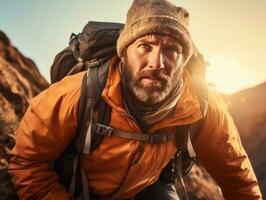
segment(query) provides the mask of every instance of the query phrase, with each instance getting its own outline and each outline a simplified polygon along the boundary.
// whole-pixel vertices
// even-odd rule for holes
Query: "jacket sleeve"
[[[262,199],[261,193],[258,184],[257,180],[248,157],[243,147],[237,130],[232,118],[227,110],[227,108],[221,97],[215,91],[209,91],[209,105],[207,114],[200,130],[195,139],[194,147],[199,160],[220,186],[224,196],[228,200],[242,199],[249,200],[257,200]]]
[[[19,199],[38,200],[40,199],[45,200],[51,199],[64,200],[71,199],[70,193],[69,195],[60,183],[57,175],[53,169],[53,163],[60,155],[70,143],[76,134],[77,111],[79,99],[80,88],[75,88],[73,83],[71,86],[66,79],[61,83],[53,85],[33,99],[30,105],[21,121],[19,126],[16,131],[16,143],[11,152],[10,159],[9,172],[18,194]]]

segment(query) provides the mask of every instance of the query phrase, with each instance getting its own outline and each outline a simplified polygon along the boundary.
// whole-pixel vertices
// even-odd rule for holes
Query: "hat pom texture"
[[[169,35],[179,40],[183,48],[184,60],[186,63],[191,56],[193,51],[193,47],[191,38],[190,34],[188,30],[189,19],[189,15],[188,11],[181,7],[177,7],[169,1],[165,0],[134,0],[131,6],[128,11],[127,15],[127,19],[124,27],[119,36],[117,43],[117,53],[120,58],[123,51],[126,47],[137,39],[145,35],[155,33]]]

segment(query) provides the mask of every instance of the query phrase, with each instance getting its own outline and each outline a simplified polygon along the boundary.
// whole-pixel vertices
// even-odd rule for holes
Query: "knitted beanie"
[[[171,36],[179,40],[183,48],[184,52],[184,58],[185,64],[192,54],[193,48],[191,37],[188,28],[189,18],[189,14],[184,8],[176,6],[168,0],[134,0],[131,6],[128,11],[127,15],[127,19],[124,27],[119,36],[117,43],[117,53],[120,58],[124,49],[133,42],[137,39],[145,35],[155,33],[170,35]]]

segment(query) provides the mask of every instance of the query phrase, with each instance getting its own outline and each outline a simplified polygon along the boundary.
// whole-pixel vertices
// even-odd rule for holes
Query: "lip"
[[[157,83],[162,81],[163,80],[151,77],[142,77],[141,80],[142,81],[146,83]]]
[[[159,80],[160,79],[153,76],[142,76],[141,79],[155,79]]]

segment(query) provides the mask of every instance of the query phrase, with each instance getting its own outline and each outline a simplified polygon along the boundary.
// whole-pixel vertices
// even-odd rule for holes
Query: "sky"
[[[190,13],[190,24],[189,29],[196,45],[202,53],[209,64],[206,75],[208,82],[215,84],[218,90],[226,94],[230,94],[239,90],[255,86],[266,81],[266,66],[265,62],[266,54],[266,0],[174,0],[175,4],[185,7]],[[125,22],[127,10],[131,4],[132,0],[32,0],[0,0],[0,30],[7,34],[13,44],[26,56],[30,58],[35,62],[43,76],[50,82],[49,73],[50,67],[56,54],[62,50],[67,46],[71,33],[79,33],[88,21],[98,21]]]

